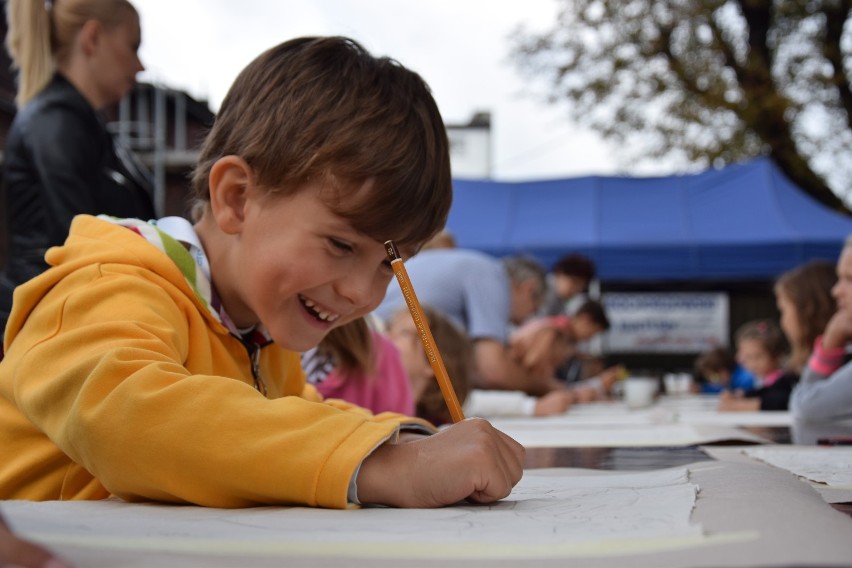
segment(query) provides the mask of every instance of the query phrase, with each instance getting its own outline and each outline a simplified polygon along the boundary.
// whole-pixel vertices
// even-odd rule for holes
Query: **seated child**
[[[404,367],[409,378],[416,409],[415,415],[438,425],[451,423],[452,419],[419,337],[415,323],[407,309],[395,311],[387,323],[386,335],[398,349]],[[465,405],[472,388],[473,356],[473,346],[468,336],[440,312],[428,306],[422,306],[423,313],[430,328],[438,351],[444,364],[458,400],[466,411]]]
[[[513,355],[529,371],[537,374],[554,376],[558,367],[573,355],[577,344],[588,340],[609,329],[610,324],[602,304],[594,300],[587,300],[572,316],[562,315],[537,317],[530,320],[516,330],[511,336],[510,343]]]
[[[731,411],[786,410],[790,393],[798,378],[796,374],[786,370],[783,365],[783,359],[787,352],[787,343],[779,326],[773,320],[756,320],[744,324],[738,329],[735,335],[738,362],[755,377],[756,388],[743,392],[724,391],[721,396],[718,410]]]
[[[585,342],[609,329],[610,324],[602,304],[594,300],[586,300],[572,316],[561,315],[538,317],[531,320],[516,330],[512,335],[510,343],[513,355],[528,372],[540,376],[558,376],[558,371],[565,363],[577,354],[576,347],[578,343]],[[612,386],[624,370],[619,365],[604,370],[594,378],[578,381],[572,388],[581,388],[582,395],[579,401],[584,402],[608,396]],[[597,394],[590,396],[594,392],[584,387],[593,387]]]
[[[351,502],[408,507],[441,507],[463,501],[492,502],[508,495],[523,473],[524,448],[483,420],[467,419],[437,434],[426,421],[388,413],[377,416],[343,401],[323,401],[300,369],[299,353],[315,347],[331,330],[367,315],[379,304],[393,276],[383,243],[391,238],[407,258],[444,225],[452,198],[447,132],[427,85],[419,76],[391,59],[373,57],[354,41],[338,37],[290,39],[262,54],[240,73],[224,101],[202,149],[193,182],[198,204],[195,224],[176,217],[154,222],[78,216],[64,245],[47,251],[48,270],[17,289],[5,337],[6,358],[0,364],[0,498],[33,500],[121,498],[226,507],[284,504],[344,508]]]
[[[725,390],[745,392],[754,389],[754,377],[740,365],[736,362],[735,358],[727,348],[720,346],[705,352],[698,356],[695,361],[695,369],[696,383],[702,393],[719,393]]]
[[[588,286],[595,277],[596,267],[591,259],[580,253],[569,253],[559,259],[553,267],[548,278],[548,286],[545,299],[542,306],[543,315],[573,315],[577,308],[585,302]]]
[[[306,373],[308,383],[313,384],[319,393],[326,399],[332,398],[345,400],[367,409],[374,413],[393,412],[413,416],[415,411],[410,382],[396,347],[385,335],[369,328],[364,318],[360,318],[331,330],[318,347],[302,354],[302,365]]]

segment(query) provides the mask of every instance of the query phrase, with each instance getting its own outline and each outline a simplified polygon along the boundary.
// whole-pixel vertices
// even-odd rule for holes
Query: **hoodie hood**
[[[184,245],[151,223],[133,219],[117,219],[103,216],[78,215],[72,223],[68,238],[63,245],[49,249],[44,257],[50,269],[15,289],[14,303],[5,334],[5,341],[7,345],[17,334],[30,312],[49,291],[71,273],[85,267],[101,264],[131,264],[160,275],[178,286],[187,297],[191,298],[197,307],[226,331],[228,330],[220,315],[210,281],[198,267],[190,253]]]

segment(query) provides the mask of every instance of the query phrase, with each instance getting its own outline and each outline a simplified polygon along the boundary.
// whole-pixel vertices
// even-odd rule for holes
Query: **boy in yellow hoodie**
[[[408,257],[443,226],[452,199],[448,147],[443,123],[427,86],[419,76],[387,58],[375,58],[346,38],[299,38],[274,47],[257,58],[236,78],[205,143],[192,181],[198,202],[195,225],[177,217],[148,222],[79,216],[65,245],[48,251],[49,270],[18,289],[5,337],[6,358],[0,364],[0,498],[37,500],[121,498],[232,507],[279,503],[342,508],[350,502],[433,508],[466,499],[488,503],[506,496],[522,475],[523,447],[482,420],[466,420],[436,435],[429,423],[393,414],[374,415],[339,401],[324,401],[304,380],[298,353],[317,345],[329,330],[367,314],[379,304],[393,275],[382,242],[392,238]]]

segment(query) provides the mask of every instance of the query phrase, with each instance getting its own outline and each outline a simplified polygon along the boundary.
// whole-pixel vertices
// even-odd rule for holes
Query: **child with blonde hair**
[[[784,366],[784,361],[788,351],[787,342],[779,326],[772,320],[764,319],[747,322],[738,329],[735,335],[737,361],[755,377],[755,388],[748,391],[723,391],[718,409],[726,411],[785,410],[790,392],[797,379],[796,375],[787,371]]]
[[[399,352],[391,340],[382,333],[371,329],[364,318],[360,318],[340,327],[332,329],[316,348],[302,354],[302,364],[308,380],[324,398],[342,399],[367,409],[377,414],[384,412],[394,412],[407,415],[415,415],[414,400],[408,375],[401,359]]]
[[[438,425],[451,423],[452,419],[419,337],[417,329],[408,310],[404,309],[394,313],[388,322],[386,331],[387,335],[397,348],[409,378],[416,409],[416,415]],[[473,388],[473,349],[472,342],[464,332],[439,311],[429,306],[421,306],[457,397],[461,405],[465,404]]]

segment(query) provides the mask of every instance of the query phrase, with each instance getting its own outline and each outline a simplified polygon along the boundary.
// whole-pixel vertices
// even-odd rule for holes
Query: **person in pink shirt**
[[[369,328],[365,320],[361,318],[331,331],[317,348],[303,354],[302,361],[309,382],[313,384],[324,398],[341,399],[370,410],[374,413],[394,412],[406,415],[415,415],[415,404],[409,379],[396,346],[383,334]]]

